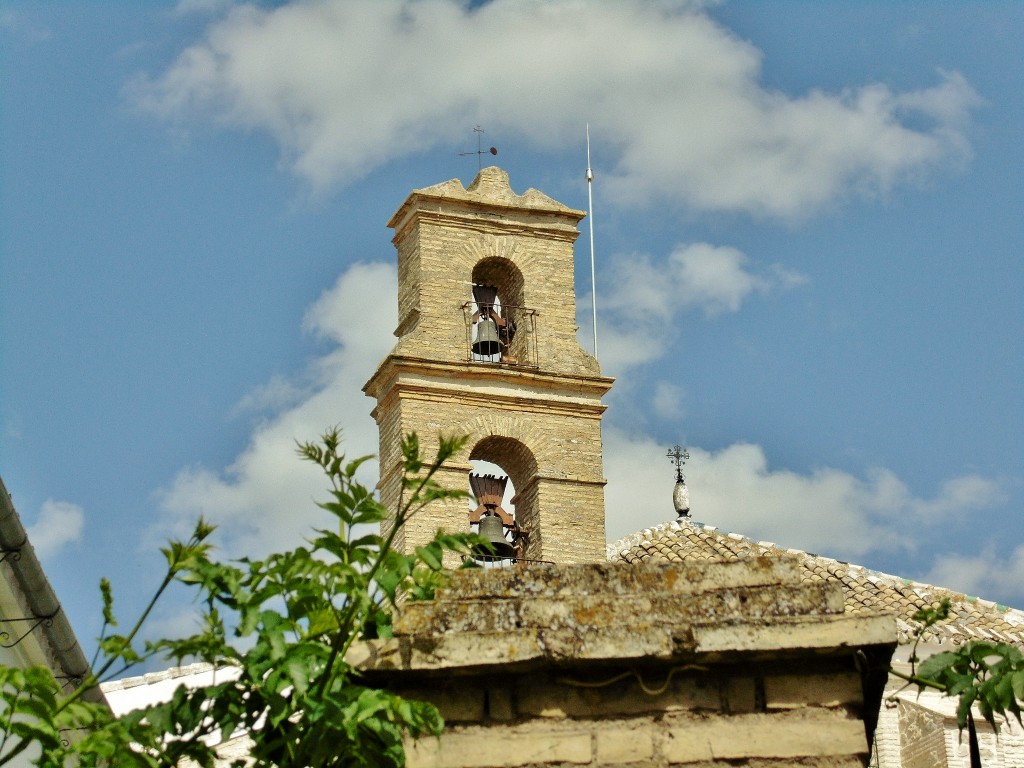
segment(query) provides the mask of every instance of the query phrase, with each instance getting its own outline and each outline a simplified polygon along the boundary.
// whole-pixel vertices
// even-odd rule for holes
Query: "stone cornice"
[[[422,213],[430,207],[443,207],[449,210],[461,209],[470,215],[485,216],[489,213],[510,214],[518,221],[522,221],[525,212],[540,219],[563,219],[575,232],[575,225],[586,216],[585,212],[567,207],[535,189],[529,189],[522,195],[516,194],[510,187],[507,172],[497,167],[489,167],[482,170],[467,190],[457,178],[429,187],[413,191],[388,222],[388,226],[398,231],[404,227],[407,219],[415,213]]]
[[[471,206],[464,208],[454,208],[449,201],[445,200],[444,211],[440,210],[440,202],[436,205],[428,207],[422,205],[405,207],[389,223],[394,225],[396,233],[392,241],[397,243],[402,237],[413,217],[422,222],[426,221],[453,229],[465,229],[496,234],[507,234],[511,232],[526,232],[535,237],[573,242],[579,237],[579,231],[574,220],[562,224],[554,223],[547,217],[537,217],[535,222],[525,221],[517,210],[519,217],[512,221],[492,211],[493,206],[481,206],[479,210]]]
[[[559,408],[559,401],[576,412],[589,401],[599,398],[609,391],[615,379],[608,377],[554,373],[530,368],[489,363],[449,362],[392,354],[383,361],[363,388],[364,393],[381,401],[397,383],[405,391],[414,392],[425,399],[432,397],[443,397],[443,390],[458,391],[461,397],[485,397],[490,402],[501,402],[516,407],[527,407],[542,398],[546,408]],[[590,407],[599,414],[607,407],[599,404]],[[517,386],[523,394],[509,395]],[[416,383],[417,377],[423,381],[422,385]],[[400,385],[399,377],[407,377]]]
[[[394,639],[356,643],[349,660],[365,672],[438,674],[495,668],[506,672],[548,666],[656,661],[689,664],[812,656],[822,658],[874,647],[890,653],[896,638],[893,616],[844,616],[842,591],[838,585],[801,583],[796,560],[764,558],[737,562],[641,565],[600,564],[569,566],[539,565],[508,570],[456,571],[433,601],[406,603],[396,618]]]

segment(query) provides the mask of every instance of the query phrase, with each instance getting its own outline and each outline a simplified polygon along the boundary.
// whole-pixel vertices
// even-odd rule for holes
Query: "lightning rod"
[[[594,358],[598,359],[598,340],[597,315],[595,259],[592,190],[593,174],[591,168],[589,130],[589,122],[586,127],[587,163],[586,178],[588,186],[588,214],[590,247],[592,290],[593,326],[594,344]]]

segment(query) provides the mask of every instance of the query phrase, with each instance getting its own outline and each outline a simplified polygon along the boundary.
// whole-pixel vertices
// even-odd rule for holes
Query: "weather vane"
[[[689,518],[690,504],[688,490],[685,483],[685,477],[682,471],[683,464],[690,458],[688,450],[677,444],[667,451],[667,457],[674,463],[676,470],[676,482],[673,491],[673,504],[679,519]]]
[[[484,131],[479,125],[474,127],[473,131],[477,134],[478,148],[475,152],[471,151],[457,153],[460,157],[472,155],[477,155],[478,159],[478,170],[482,170],[482,156],[485,154],[497,155],[498,151],[496,147],[491,147],[486,151],[482,149],[482,135]]]

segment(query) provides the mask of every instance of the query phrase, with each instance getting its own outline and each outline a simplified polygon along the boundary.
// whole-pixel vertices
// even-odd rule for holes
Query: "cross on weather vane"
[[[497,155],[498,151],[496,147],[491,147],[486,151],[482,149],[482,135],[485,131],[479,126],[475,126],[473,130],[477,135],[478,143],[478,148],[475,152],[471,151],[457,153],[460,157],[472,155],[477,155],[478,159],[478,170],[482,170],[482,156],[485,154]]]

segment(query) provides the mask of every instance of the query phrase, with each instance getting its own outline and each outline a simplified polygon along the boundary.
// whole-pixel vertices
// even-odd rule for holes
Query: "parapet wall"
[[[607,564],[457,572],[435,601],[407,604],[396,620],[394,639],[361,643],[351,656],[369,678],[411,697],[435,702],[448,724],[442,737],[408,744],[409,768],[490,768],[520,766],[866,766],[870,742],[896,634],[893,617],[845,617],[839,585],[800,583],[796,561],[762,558],[732,563],[633,565]]]

